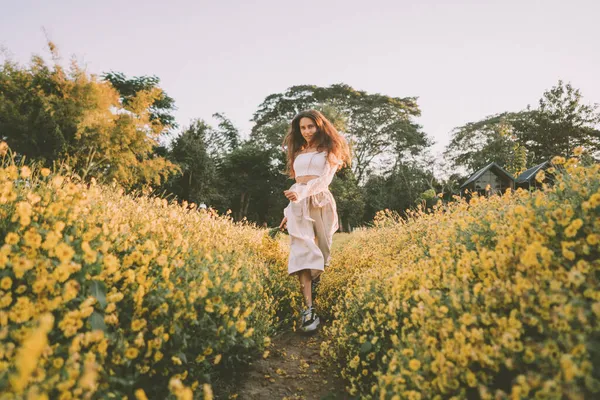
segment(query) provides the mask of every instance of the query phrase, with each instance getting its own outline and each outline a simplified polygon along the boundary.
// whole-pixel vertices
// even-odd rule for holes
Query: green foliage
[[[351,396],[364,399],[425,398],[596,398],[600,392],[598,344],[600,335],[600,308],[596,294],[600,272],[600,224],[600,163],[587,166],[574,157],[554,170],[555,184],[533,192],[521,190],[487,198],[474,196],[469,203],[462,200],[449,205],[438,203],[431,212],[412,212],[402,219],[395,213],[379,213],[374,228],[353,232],[335,251],[332,265],[322,279],[317,304],[332,319],[325,331],[328,338],[321,346],[321,353],[340,368]]]
[[[272,150],[261,148],[250,141],[244,143],[229,154],[225,156],[219,169],[219,175],[224,187],[226,195],[229,200],[228,208],[232,210],[234,218],[238,220],[245,218],[261,223],[266,222],[270,225],[279,224],[277,220],[282,218],[282,211],[287,201],[282,192],[288,188],[288,178],[281,173],[283,153]],[[275,212],[275,216],[270,218],[271,212]]]
[[[121,72],[111,72],[102,75],[103,80],[110,82],[119,93],[121,101],[124,106],[128,106],[136,97],[140,92],[151,91],[159,88],[160,79],[156,76],[143,76],[128,78]],[[172,114],[175,109],[175,100],[160,89],[160,93],[156,97],[149,106],[150,118],[151,121],[159,121],[163,126],[165,130],[178,127]]]
[[[196,120],[178,137],[173,142],[169,155],[169,159],[180,167],[181,173],[171,179],[165,187],[169,192],[177,196],[178,200],[184,200],[189,202],[211,204],[218,196],[216,185],[217,181],[215,160],[210,157],[207,150],[207,139],[212,128],[200,120]]]
[[[358,186],[358,181],[350,168],[344,168],[338,172],[331,184],[330,189],[334,197],[336,202],[340,228],[341,231],[350,231],[351,227],[355,227],[361,224],[365,206],[364,194],[362,188]]]
[[[523,148],[518,142],[514,130],[516,125],[531,117],[529,112],[510,113],[506,112],[488,117],[480,121],[470,123],[454,129],[452,133],[452,138],[444,154],[451,160],[454,168],[462,167],[469,171],[475,171],[494,161],[502,166],[510,166],[511,173],[522,168]]]
[[[570,156],[576,147],[582,147],[586,152],[597,155],[600,150],[600,132],[597,128],[600,121],[600,114],[597,105],[583,105],[581,92],[560,80],[557,85],[545,92],[540,100],[538,109],[528,109],[518,112],[504,112],[454,129],[451,141],[446,150],[446,155],[452,162],[455,167],[462,167],[469,171],[475,171],[494,161],[516,175],[528,168],[559,155],[565,157]]]
[[[418,154],[432,143],[413,120],[421,114],[415,98],[410,97],[404,98],[391,97],[379,94],[370,94],[363,91],[358,91],[345,84],[336,84],[328,87],[320,87],[312,85],[293,86],[285,92],[268,96],[254,115],[255,125],[252,130],[251,139],[274,146],[281,144],[284,135],[283,122],[288,122],[300,111],[311,108],[322,109],[336,126],[346,133],[354,151],[353,171],[360,183],[365,179],[369,169],[381,158],[397,159],[408,154]]]
[[[4,397],[19,398],[30,396],[90,398],[134,398],[136,389],[144,389],[151,398],[168,398],[170,382],[177,377],[188,386],[230,379],[231,373],[261,354],[270,341],[265,337],[294,316],[300,297],[293,280],[288,279],[284,253],[279,243],[268,238],[264,232],[208,210],[200,210],[187,204],[180,205],[157,198],[125,195],[117,186],[87,184],[52,174],[46,169],[15,165],[11,154],[3,154],[4,145],[0,144],[0,278],[2,282],[2,335],[3,366],[0,377]]]
[[[160,90],[139,91],[124,104],[119,102],[119,95],[109,83],[98,81],[95,76],[89,75],[73,61],[68,71],[57,63],[49,66],[42,58],[35,56],[28,67],[7,61],[0,68],[0,136],[18,153],[49,166],[56,162],[61,163],[82,177],[106,181],[115,180],[127,188],[134,188],[144,184],[157,185],[176,170],[176,166],[165,159],[152,154],[163,128],[159,120],[151,118],[150,105],[162,95]]]
[[[421,197],[422,193],[429,189],[432,189],[433,177],[420,163],[414,162],[398,163],[394,171],[386,175],[372,175],[366,183],[364,188],[365,194],[365,213],[362,221],[372,221],[378,211],[386,209],[393,210],[403,213],[406,210],[415,207]]]
[[[597,105],[587,105],[583,103],[582,96],[579,90],[572,87],[569,83],[565,84],[560,80],[557,85],[544,92],[543,96],[539,101],[539,108],[531,114],[531,118],[521,122],[517,127],[517,134],[521,143],[532,153],[532,165],[548,160],[555,156],[569,157],[573,154],[573,150],[577,147],[581,147],[586,151],[592,154],[600,152],[600,131],[598,127],[600,123],[600,112]]]

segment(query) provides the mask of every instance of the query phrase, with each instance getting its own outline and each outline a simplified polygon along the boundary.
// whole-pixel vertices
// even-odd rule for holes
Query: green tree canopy
[[[385,174],[374,174],[370,176],[364,187],[365,195],[365,213],[363,221],[371,221],[375,215],[377,211],[385,209],[395,210],[401,213],[410,208],[414,208],[422,197],[423,193],[431,189],[437,187],[435,180],[431,172],[426,169],[421,160],[413,158],[404,161],[397,164],[393,170]]]
[[[280,146],[286,132],[289,122],[299,111],[311,108],[329,109],[329,116],[334,115],[344,126],[343,130],[350,142],[354,154],[353,171],[360,183],[370,170],[376,168],[376,163],[383,160],[395,162],[407,154],[417,154],[430,145],[431,141],[413,120],[421,114],[414,97],[400,98],[358,91],[345,84],[337,84],[327,87],[320,87],[311,85],[293,86],[284,93],[273,94],[267,97],[254,115],[253,121],[255,122],[251,135],[254,140],[267,146]]]
[[[196,120],[177,137],[172,143],[172,147],[169,153],[169,159],[178,165],[182,172],[175,177],[171,178],[166,188],[181,200],[198,203],[212,204],[218,196],[216,185],[217,184],[216,165],[207,150],[207,139],[213,129],[202,120]]]
[[[0,135],[14,151],[50,166],[57,161],[64,163],[82,176],[108,181],[116,180],[126,188],[147,184],[157,185],[176,170],[175,165],[153,153],[163,126],[160,121],[151,119],[149,107],[161,94],[160,90],[140,91],[125,104],[121,104],[117,91],[107,82],[98,81],[94,75],[89,75],[74,62],[67,71],[56,61],[50,66],[40,57],[34,56],[29,66],[22,66],[7,60],[0,68]],[[55,52],[52,44],[50,49]]]
[[[455,167],[463,167],[468,171],[472,172],[493,161],[499,164],[515,175],[524,169],[548,160],[558,155],[568,158],[576,147],[583,147],[588,153],[600,158],[600,132],[598,128],[600,121],[600,113],[597,105],[584,105],[580,91],[560,81],[557,85],[544,92],[537,109],[528,108],[519,112],[505,112],[453,129],[452,139],[446,150],[445,154]]]
[[[281,163],[274,163],[273,159],[278,156],[274,154],[274,150],[260,147],[251,141],[244,143],[225,156],[219,168],[219,175],[230,202],[226,207],[231,209],[236,220],[247,218],[258,223],[266,222],[272,224],[282,217],[282,211],[287,201],[283,194],[288,178],[281,173]]]
[[[596,154],[596,158],[600,158],[600,112],[597,104],[591,105],[583,103],[583,97],[580,91],[572,87],[570,83],[565,84],[560,80],[557,85],[546,91],[539,101],[539,108],[532,113],[531,118],[518,125],[516,131],[520,141],[531,154],[533,163],[538,163],[548,160],[557,155],[565,157],[570,156],[576,147],[582,147],[591,154]]]
[[[463,168],[470,173],[477,170],[494,161],[503,166],[512,173],[517,173],[526,168],[526,153],[524,148],[518,141],[518,137],[515,131],[516,127],[520,126],[531,117],[529,112],[510,113],[506,112],[501,114],[494,115],[477,122],[472,122],[453,130],[451,140],[445,151],[445,155],[451,162],[453,168]]]
[[[102,78],[111,83],[114,88],[118,91],[123,106],[127,107],[136,97],[139,92],[148,92],[159,88],[159,91],[150,105],[148,109],[151,121],[158,120],[166,131],[177,126],[174,115],[172,113],[176,110],[175,101],[172,97],[168,96],[159,86],[160,80],[157,76],[140,76],[128,78],[121,72],[110,72],[103,74]]]

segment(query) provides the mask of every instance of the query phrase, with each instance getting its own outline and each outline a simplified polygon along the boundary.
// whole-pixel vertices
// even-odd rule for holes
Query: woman
[[[297,182],[283,193],[291,201],[284,211],[284,217],[279,228],[287,228],[291,240],[288,273],[298,275],[306,307],[302,314],[301,330],[308,332],[314,331],[320,324],[312,303],[313,296],[311,283],[317,283],[320,275],[329,264],[332,239],[334,233],[338,228],[338,219],[335,200],[328,188],[337,170],[351,163],[350,153],[347,143],[330,122],[319,111],[310,110],[301,112],[295,116],[283,143],[287,150],[287,171],[290,177]]]

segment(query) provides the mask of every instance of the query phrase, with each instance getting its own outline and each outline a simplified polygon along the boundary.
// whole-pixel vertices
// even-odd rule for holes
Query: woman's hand
[[[282,229],[280,230],[286,229],[287,219],[287,217],[284,217],[280,225],[279,224],[279,229]]]
[[[296,192],[288,190],[285,190],[284,193],[285,197],[291,201],[296,201],[298,198],[298,196]]]

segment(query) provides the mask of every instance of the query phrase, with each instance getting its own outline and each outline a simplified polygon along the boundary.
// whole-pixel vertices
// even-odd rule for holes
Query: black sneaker
[[[313,280],[311,282],[311,286],[312,298],[313,302],[315,301],[318,291],[319,284],[320,282],[320,276]]]
[[[309,332],[314,332],[318,327],[320,323],[319,317],[316,314],[314,307],[312,306],[302,312],[302,316],[301,325],[300,329],[304,332],[308,333]]]

